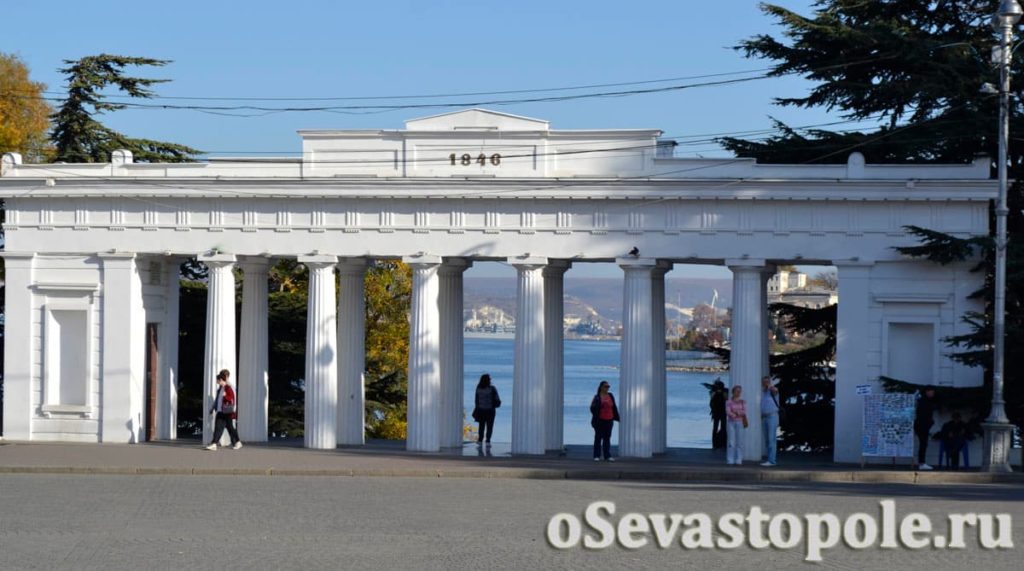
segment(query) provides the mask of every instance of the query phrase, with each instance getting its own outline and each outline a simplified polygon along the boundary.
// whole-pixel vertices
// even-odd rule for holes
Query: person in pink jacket
[[[727,429],[727,465],[742,465],[743,453],[742,445],[745,431],[748,425],[746,404],[742,397],[742,386],[736,385],[731,388],[731,397],[726,403]]]

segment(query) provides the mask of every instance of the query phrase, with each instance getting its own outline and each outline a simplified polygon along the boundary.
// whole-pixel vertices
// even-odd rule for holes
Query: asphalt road
[[[798,566],[852,569],[1020,569],[1020,550],[1024,544],[1024,490],[1018,486],[804,485],[754,486],[484,479],[300,477],[0,475],[0,569],[113,569],[206,568],[453,569],[650,568],[769,569]],[[788,549],[683,549],[677,538],[664,550],[651,544],[633,551],[617,545],[601,550],[552,548],[545,539],[548,521],[560,511],[581,517],[589,503],[600,500],[615,502],[618,512],[607,519],[616,524],[622,513],[707,513],[715,520],[725,512],[747,513],[754,504],[768,513],[832,512],[842,519],[855,512],[879,514],[879,500],[893,498],[899,518],[912,511],[929,515],[937,526],[945,526],[948,513],[973,512],[1007,513],[1013,516],[1013,549],[985,550],[979,546],[976,532],[968,530],[966,549],[883,549],[876,546],[854,552],[841,544],[823,552],[823,563],[806,563],[804,546]]]

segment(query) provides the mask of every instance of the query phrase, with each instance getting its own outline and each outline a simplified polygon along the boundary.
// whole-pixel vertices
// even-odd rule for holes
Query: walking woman
[[[491,378],[489,374],[483,374],[480,378],[475,394],[475,406],[472,417],[479,423],[477,444],[485,442],[489,445],[491,441],[496,413],[496,409],[502,405],[497,389],[491,385]]]
[[[597,393],[591,402],[590,409],[592,416],[591,424],[595,431],[593,453],[594,461],[600,461],[602,456],[607,461],[612,462],[610,451],[610,440],[614,422],[620,420],[619,414],[614,397],[609,391],[610,386],[608,382],[602,380],[599,385]]]
[[[743,454],[742,443],[748,423],[745,402],[742,398],[742,386],[734,385],[731,390],[731,398],[726,403],[728,445],[727,450],[727,465],[742,465]]]
[[[226,427],[231,440],[231,447],[236,450],[242,447],[234,421],[237,417],[235,392],[228,382],[231,373],[225,368],[218,373],[216,380],[218,387],[213,407],[210,412],[215,414],[215,429],[212,442],[205,449],[210,450],[217,450],[219,442]]]

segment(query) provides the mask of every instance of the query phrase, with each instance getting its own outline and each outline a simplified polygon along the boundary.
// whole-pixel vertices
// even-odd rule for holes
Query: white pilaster
[[[615,261],[625,272],[623,300],[623,333],[621,355],[619,447],[619,454],[624,457],[650,458],[653,453],[654,383],[655,376],[653,352],[652,307],[652,279],[656,261],[652,259],[623,258]]]
[[[141,279],[138,273],[135,253],[107,253],[99,255],[102,265],[102,300],[103,307],[102,330],[103,347],[101,385],[101,442],[136,443],[142,441],[144,428],[143,412],[145,389],[145,316],[143,304]]]
[[[667,379],[665,346],[666,336],[665,297],[665,276],[673,267],[670,262],[658,261],[657,265],[652,272],[652,307],[653,363],[654,375],[652,397],[654,405],[654,413],[652,425],[653,437],[653,445],[652,450],[654,454],[660,454],[665,452],[667,448]]]
[[[440,331],[438,270],[441,263],[440,256],[419,255],[402,258],[410,266],[413,274],[409,356],[407,450],[435,452],[440,449],[439,423],[440,415]]]
[[[166,313],[159,339],[160,351],[161,381],[158,397],[158,438],[172,440],[177,438],[178,376],[180,283],[180,266],[183,260],[173,256],[165,262],[165,273],[167,280],[165,293],[166,299]]]
[[[863,397],[856,394],[856,385],[874,381],[868,375],[867,356],[871,337],[868,326],[870,309],[870,275],[873,263],[864,261],[836,261],[840,303],[837,308],[834,440],[833,456],[835,462],[856,462],[861,460],[861,449],[863,405]]]
[[[32,420],[34,407],[32,401],[33,384],[40,382],[33,374],[33,364],[39,360],[40,348],[35,346],[32,323],[33,294],[32,290],[35,253],[2,252],[5,266],[5,300],[3,433],[6,440],[30,440],[32,436]]]
[[[309,283],[305,372],[305,401],[304,444],[307,448],[334,449],[337,445],[338,382],[337,351],[337,331],[336,296],[334,270],[338,260],[335,256],[311,255],[298,257],[298,261],[309,269]]]
[[[512,447],[512,454],[543,454],[545,449],[545,347],[544,280],[542,272],[547,263],[547,258],[526,257],[522,258],[508,258],[508,262],[517,269],[517,299],[515,345],[515,354],[513,368]]]
[[[563,450],[564,370],[564,274],[571,266],[571,262],[560,260],[552,260],[542,271],[544,282],[544,326],[545,384],[545,450]]]
[[[365,394],[363,373],[365,369],[365,275],[368,261],[361,258],[341,259],[337,266],[340,277],[340,288],[338,300],[338,399],[337,438],[340,445],[362,445],[365,441]]]
[[[727,265],[733,272],[733,306],[731,336],[730,376],[732,385],[743,386],[743,397],[746,403],[749,426],[745,431],[744,460],[759,461],[762,453],[761,427],[760,416],[761,379],[764,366],[764,331],[766,327],[762,276],[764,260],[726,260]]]
[[[463,381],[463,272],[471,266],[472,262],[459,258],[445,259],[438,272],[439,276],[440,355],[441,401],[440,423],[439,430],[441,447],[457,447],[462,445],[464,424]]]
[[[269,261],[265,258],[246,258],[238,264],[244,271],[238,373],[235,386],[238,400],[238,430],[241,440],[249,442],[267,442],[268,428],[268,279]]]
[[[203,415],[203,443],[210,443],[213,433],[213,417],[210,413],[216,393],[216,376],[220,370],[226,369],[231,372],[232,378],[237,379],[235,340],[236,331],[235,322],[235,280],[233,272],[236,259],[234,255],[217,253],[198,257],[208,268],[208,291],[204,354]],[[228,443],[228,437],[226,433],[221,440],[221,444]]]

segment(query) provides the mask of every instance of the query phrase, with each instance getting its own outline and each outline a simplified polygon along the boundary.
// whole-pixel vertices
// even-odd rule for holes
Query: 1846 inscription
[[[481,166],[485,166],[489,163],[494,166],[499,166],[501,162],[501,154],[492,154],[488,156],[482,153],[475,157],[475,158],[467,152],[458,157],[455,153],[449,154],[450,166],[454,166],[459,163],[463,166],[470,166],[475,162]]]

